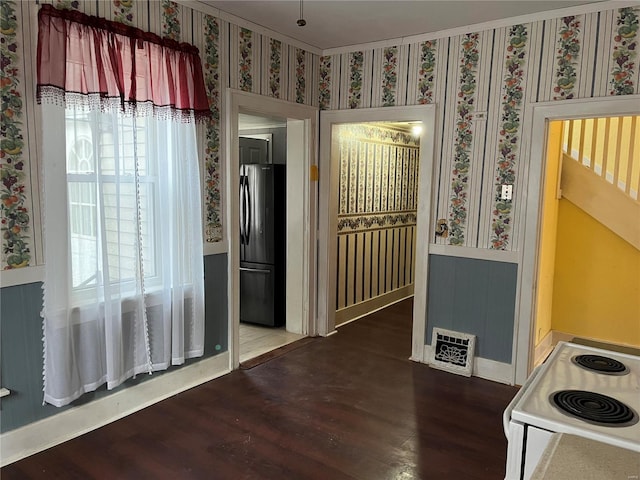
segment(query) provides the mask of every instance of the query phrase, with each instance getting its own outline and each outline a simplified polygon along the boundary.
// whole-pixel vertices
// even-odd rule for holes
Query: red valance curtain
[[[59,10],[48,4],[43,4],[39,12],[39,27],[37,61],[37,101],[78,106],[106,111],[116,108],[128,113],[152,115],[163,118],[177,118],[183,121],[208,117],[210,112],[204,84],[201,61],[196,47],[186,43],[179,43],[136,28],[72,10]]]

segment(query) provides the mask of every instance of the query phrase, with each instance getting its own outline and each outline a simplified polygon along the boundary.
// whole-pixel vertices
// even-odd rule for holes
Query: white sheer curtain
[[[204,287],[199,167],[196,150],[195,124],[154,118],[43,105],[43,208],[46,267],[44,285],[44,401],[60,407],[105,383],[110,390],[137,373],[156,371],[203,354],[204,332]]]

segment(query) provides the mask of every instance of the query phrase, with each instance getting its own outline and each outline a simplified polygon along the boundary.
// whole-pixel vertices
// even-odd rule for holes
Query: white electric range
[[[534,371],[504,412],[503,423],[508,442],[506,480],[529,480],[553,433],[566,433],[580,436],[640,453],[640,357],[567,342],[559,342],[547,360]]]

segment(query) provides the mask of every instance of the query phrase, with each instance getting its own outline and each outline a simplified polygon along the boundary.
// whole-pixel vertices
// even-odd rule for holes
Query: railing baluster
[[[601,119],[597,118],[594,118],[593,121],[592,137],[591,148],[591,157],[592,169],[596,174],[596,166],[599,165],[602,171],[602,164],[601,159],[598,158],[597,151],[597,146],[598,130],[599,124]]]
[[[585,162],[585,154],[584,150],[585,136],[585,132],[587,128],[587,120],[583,119],[579,120],[580,124],[580,132],[579,147],[578,156],[579,160],[582,165],[586,165]],[[590,158],[588,168],[593,169],[592,163]]]
[[[622,137],[622,125],[623,117],[617,117],[617,124],[616,147],[616,151],[614,173],[613,184],[619,189],[619,180],[621,159]]]
[[[640,188],[640,161],[636,158],[639,154],[638,139],[640,139],[640,124],[637,116],[607,117],[567,120],[562,121],[562,149],[567,159],[571,159],[586,167],[599,176],[637,201]]]
[[[607,117],[605,123],[605,132],[604,139],[603,156],[602,169],[601,176],[607,181],[607,174],[609,154],[609,140],[611,133],[611,117]]]
[[[584,136],[582,148],[583,148],[583,157],[588,158],[589,165],[592,171],[595,171],[596,166],[594,157],[592,149],[592,139],[594,131],[595,120],[594,118],[584,119]]]
[[[631,196],[632,188],[632,173],[634,165],[634,157],[635,143],[639,140],[636,136],[637,116],[632,116],[630,119],[630,133],[629,137],[631,141],[630,140],[629,154],[627,162],[627,174],[625,184],[625,193]],[[636,190],[637,192],[637,185]]]

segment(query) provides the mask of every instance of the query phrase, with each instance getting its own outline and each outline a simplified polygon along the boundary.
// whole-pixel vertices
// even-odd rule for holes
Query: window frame
[[[73,227],[72,205],[69,185],[87,183],[94,185],[96,199],[95,208],[100,198],[104,198],[105,194],[102,187],[109,184],[130,184],[135,186],[135,174],[127,173],[123,164],[125,159],[118,141],[111,142],[111,146],[114,150],[114,174],[97,174],[97,170],[100,166],[96,150],[104,147],[104,133],[109,133],[117,138],[122,135],[123,127],[141,129],[135,121],[132,125],[126,125],[122,122],[132,117],[119,113],[79,112],[86,115],[86,119],[68,118],[69,112],[75,112],[72,106],[60,110],[62,114],[65,133],[65,183],[67,191],[67,207],[68,223],[66,227],[69,243],[71,278],[73,278],[73,238],[95,239],[100,235],[107,234],[100,227],[105,224],[107,219],[98,212],[94,219],[95,223],[94,228],[96,236],[88,236],[81,234],[74,234]],[[145,267],[145,292],[150,298],[154,297],[153,293],[162,290],[162,260],[157,240],[160,234],[159,223],[156,219],[160,214],[160,204],[161,186],[156,164],[148,164],[146,170],[151,174],[138,175],[138,184],[151,185],[148,196],[152,212],[147,220],[148,225],[142,235],[150,241],[142,248],[150,253],[144,257]],[[93,172],[82,172],[68,173],[69,157],[73,149],[71,146],[81,140],[88,141],[94,152]],[[77,285],[69,285],[74,305],[80,308],[84,305],[95,302],[99,285],[96,281],[96,272],[86,280]],[[136,296],[135,283],[135,271],[132,276],[122,279],[116,279],[109,281],[113,287],[119,285],[123,292],[130,292],[130,296],[125,293],[123,297]],[[154,128],[149,121],[156,121],[152,116],[138,119],[144,122],[144,153],[147,159],[152,153],[151,143],[154,137],[148,133]],[[68,122],[85,121],[88,125],[91,138],[81,134],[74,139],[68,138],[69,127]],[[91,117],[105,114],[105,121]],[[105,132],[104,125],[108,125],[109,131]],[[131,247],[136,249],[135,240]],[[123,307],[129,302],[123,301]],[[72,130],[76,131],[77,127],[73,126]]]

